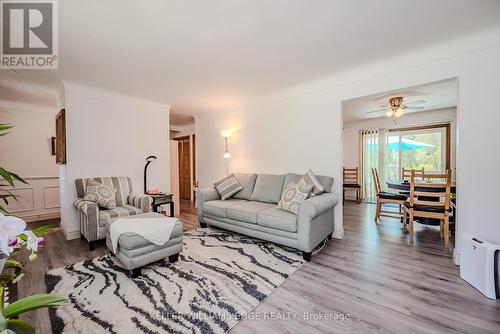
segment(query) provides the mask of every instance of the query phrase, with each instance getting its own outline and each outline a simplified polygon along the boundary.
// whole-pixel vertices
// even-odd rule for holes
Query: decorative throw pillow
[[[98,182],[90,178],[87,182],[87,186],[85,194],[84,199],[85,200],[91,201],[95,203],[99,206],[108,209],[112,209],[116,208],[116,194],[117,190],[108,186]]]
[[[297,183],[291,183],[282,191],[281,198],[277,206],[277,209],[293,213],[297,215],[299,206],[302,203],[308,198],[312,190],[313,186],[305,184],[302,180]]]
[[[315,196],[321,194],[325,190],[324,188],[316,177],[313,173],[311,169],[308,169],[306,173],[302,178],[301,181],[302,181],[307,185],[309,185],[313,187],[312,189],[311,196]]]
[[[239,183],[234,174],[233,172],[225,177],[215,182],[214,185],[220,196],[222,200],[225,200],[229,198],[234,194],[242,190],[243,188],[241,184]]]

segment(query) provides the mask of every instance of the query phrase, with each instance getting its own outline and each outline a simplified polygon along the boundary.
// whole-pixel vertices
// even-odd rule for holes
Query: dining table
[[[387,186],[391,189],[405,192],[409,192],[410,190],[410,182],[407,180],[388,180],[390,181],[386,181]],[[422,191],[420,192],[431,191],[435,191],[435,189],[424,188],[418,187],[418,184],[415,188],[416,191]],[[450,188],[451,193],[456,193],[456,183],[452,181],[451,186],[451,190]]]
[[[396,190],[400,193],[404,194],[409,195],[410,189],[410,182],[407,180],[389,180],[385,182],[389,189]],[[427,225],[439,225],[440,221],[436,219],[428,218],[422,218],[418,217],[420,218],[414,220]],[[415,187],[415,191],[424,192],[429,192],[436,191],[436,189],[425,188],[420,186],[419,188],[417,184]],[[456,207],[452,202],[452,211],[450,219],[450,223],[454,223],[456,214]],[[450,192],[456,194],[456,182],[451,182]],[[425,196],[419,196],[419,199],[428,200],[436,200],[430,197],[426,198],[422,198]]]

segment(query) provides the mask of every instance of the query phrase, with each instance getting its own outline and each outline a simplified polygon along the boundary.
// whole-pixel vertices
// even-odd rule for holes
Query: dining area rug
[[[69,300],[69,304],[49,310],[53,333],[219,333],[227,332],[264,300],[304,263],[300,251],[238,234],[209,227],[190,231],[184,234],[183,249],[177,262],[160,261],[144,267],[140,276],[134,279],[130,278],[129,274],[111,254],[49,271],[45,277],[47,292],[62,296]]]

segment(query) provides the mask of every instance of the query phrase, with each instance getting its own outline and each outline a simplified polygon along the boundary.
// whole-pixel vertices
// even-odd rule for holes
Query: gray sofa
[[[301,250],[306,261],[310,261],[312,250],[326,238],[331,238],[334,228],[334,208],[339,199],[338,195],[332,191],[333,178],[326,176],[316,176],[325,189],[325,193],[309,198],[299,206],[298,215],[277,209],[276,205],[280,200],[282,189],[292,182],[298,182],[303,175],[290,173],[281,175],[261,174],[235,174],[244,189],[223,202],[215,188],[204,188],[197,191],[198,218],[201,226],[211,225],[261,239],[292,247]]]

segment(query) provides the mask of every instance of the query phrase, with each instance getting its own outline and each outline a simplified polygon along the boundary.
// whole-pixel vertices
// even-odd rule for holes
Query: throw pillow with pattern
[[[116,208],[116,196],[117,190],[108,186],[98,182],[90,178],[87,182],[87,186],[86,191],[84,196],[84,200],[91,201],[95,203],[99,206],[108,209],[112,209]]]
[[[276,208],[285,211],[293,213],[297,215],[299,206],[302,203],[308,198],[314,186],[308,185],[301,180],[297,183],[291,183],[282,191],[281,198]]]
[[[243,188],[241,184],[239,183],[234,174],[235,173],[232,173],[227,176],[215,182],[214,185],[220,196],[222,200],[225,200],[229,198],[236,193],[242,190]]]
[[[313,187],[312,189],[311,196],[315,196],[321,194],[325,190],[324,188],[316,177],[313,173],[311,169],[310,168],[302,178],[301,181],[302,181],[307,185],[309,185]]]

